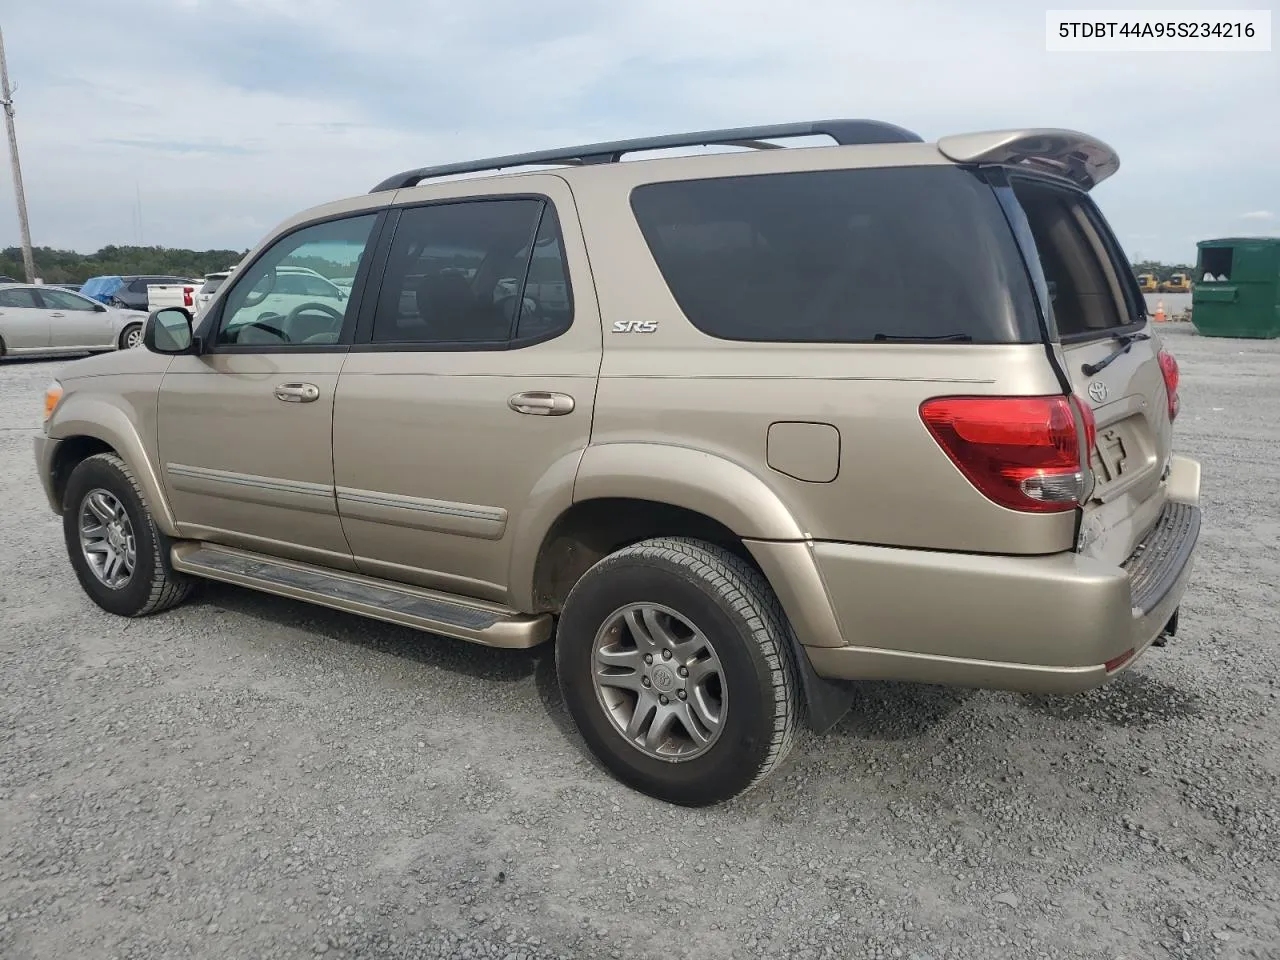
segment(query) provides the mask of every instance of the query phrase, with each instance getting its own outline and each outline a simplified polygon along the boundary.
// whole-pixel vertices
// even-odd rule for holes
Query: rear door
[[[1144,300],[1118,243],[1093,201],[1082,191],[1041,180],[1014,178],[1011,185],[1027,221],[1043,275],[1042,295],[1048,295],[1052,323],[1061,342],[1060,358],[1076,394],[1090,406],[1098,426],[1090,463],[1097,483],[1084,511],[1079,550],[1118,565],[1126,559],[1155,522],[1166,501],[1163,483],[1171,462],[1172,420],[1159,339],[1148,321]]]
[[[30,288],[12,288],[0,290],[0,338],[3,342],[5,351],[47,350],[50,343],[49,316],[35,298],[35,291]]]
[[[575,472],[590,438],[602,336],[574,200],[561,177],[531,175],[490,187],[488,195],[456,200],[433,185],[402,193],[386,229],[391,240],[380,262],[381,290],[364,298],[357,338],[340,376],[333,423],[333,464],[341,522],[360,572],[498,602],[510,602],[512,544],[571,505]]]

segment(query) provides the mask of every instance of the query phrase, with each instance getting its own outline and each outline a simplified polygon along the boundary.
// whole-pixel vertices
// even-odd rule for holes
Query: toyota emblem
[[[1107,386],[1101,381],[1095,381],[1091,382],[1088,388],[1089,397],[1096,403],[1102,403],[1107,399],[1108,393]]]

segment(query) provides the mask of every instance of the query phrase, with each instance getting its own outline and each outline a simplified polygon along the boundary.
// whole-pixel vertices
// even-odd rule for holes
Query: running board
[[[485,601],[459,599],[443,593],[210,544],[189,542],[176,544],[171,551],[172,567],[181,572],[248,588],[488,646],[507,648],[530,648],[543,642],[551,636],[552,622],[550,615],[526,615]]]

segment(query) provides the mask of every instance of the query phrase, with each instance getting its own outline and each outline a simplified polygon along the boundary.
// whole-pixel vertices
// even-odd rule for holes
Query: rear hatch
[[[1078,551],[1116,565],[1123,564],[1156,523],[1165,504],[1165,480],[1171,465],[1172,423],[1177,411],[1177,366],[1147,318],[1145,302],[1117,240],[1091,198],[1076,187],[1036,177],[1014,175],[1009,184],[1026,223],[1016,224],[1034,273],[1037,262],[1044,276],[1034,278],[1043,299],[1048,298],[1051,347],[1081,404],[1091,411],[1096,425],[1090,459],[1094,487],[1083,507]],[[1028,230],[1035,250],[1026,251]]]

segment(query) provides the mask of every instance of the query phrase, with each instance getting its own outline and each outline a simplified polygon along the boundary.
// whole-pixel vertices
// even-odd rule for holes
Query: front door
[[[509,602],[511,548],[526,521],[569,507],[578,463],[588,443],[602,340],[585,253],[570,192],[561,177],[525,176],[505,185],[514,195],[489,195],[458,202],[427,203],[439,187],[404,191],[386,226],[392,236],[378,299],[363,311],[357,336],[340,381],[334,419],[335,484],[343,527],[361,572],[497,602]],[[574,298],[571,277],[581,293]]]
[[[50,346],[57,349],[70,348],[104,349],[115,345],[115,331],[112,316],[105,307],[77,294],[67,291],[45,288],[38,291],[37,295],[46,309],[49,320]]]
[[[336,387],[354,326],[356,296],[333,299],[278,293],[298,268],[333,277],[358,277],[352,291],[360,290],[359,268],[381,214],[369,213],[307,225],[283,236],[235,275],[226,294],[200,324],[201,354],[175,357],[160,387],[158,420],[159,452],[165,484],[182,537],[227,544],[272,555],[348,569],[353,565],[336,509],[331,448],[332,414]]]
[[[0,290],[0,339],[6,352],[48,349],[50,342],[49,319],[47,313],[36,300],[34,288],[14,287]]]

